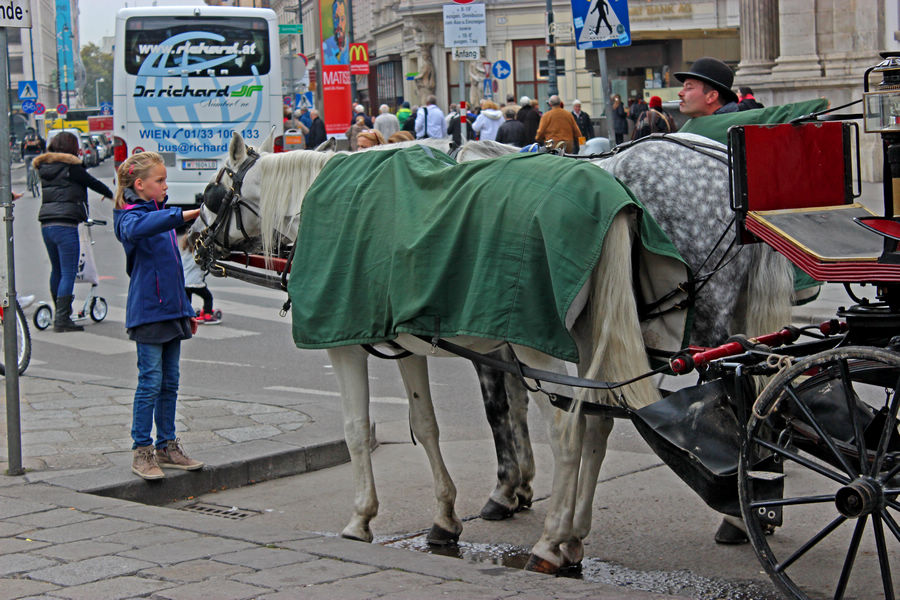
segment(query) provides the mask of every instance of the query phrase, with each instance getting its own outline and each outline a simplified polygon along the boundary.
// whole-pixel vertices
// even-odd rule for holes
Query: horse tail
[[[632,211],[624,209],[615,217],[606,234],[599,262],[592,275],[591,296],[588,309],[591,322],[591,358],[584,377],[609,381],[623,381],[650,370],[640,326],[632,277]],[[594,401],[601,402],[606,394],[614,394],[607,399],[611,401],[620,394],[627,405],[633,408],[639,408],[655,402],[660,396],[651,379],[646,378],[618,390],[610,391],[587,391],[583,389],[576,395],[576,400],[581,401],[588,392],[594,395]]]
[[[791,263],[783,256],[763,243],[753,244],[752,256],[745,286],[746,292],[744,324],[747,336],[756,336],[778,330],[791,322],[791,303],[793,292],[793,271]]]

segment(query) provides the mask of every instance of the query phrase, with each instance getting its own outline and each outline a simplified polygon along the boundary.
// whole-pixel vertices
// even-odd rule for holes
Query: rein
[[[620,144],[608,151],[602,153],[587,155],[569,154],[565,154],[566,157],[590,160],[608,158],[637,145],[651,140],[672,142],[705,155],[718,161],[728,166],[729,163],[727,153],[717,146],[703,142],[687,140],[683,138],[678,138],[666,133],[655,133],[648,136]]]
[[[247,146],[247,156],[235,171],[226,166],[222,167],[216,177],[215,184],[220,186],[223,175],[227,174],[232,181],[231,187],[222,201],[225,206],[220,206],[213,223],[209,225],[201,211],[201,219],[208,228],[203,232],[205,236],[214,239],[221,233],[227,232],[233,218],[245,241],[252,240],[244,228],[242,210],[246,209],[258,217],[259,213],[253,206],[243,200],[241,193],[243,181],[247,173],[261,157],[252,147]],[[225,250],[229,250],[230,246],[227,235],[222,235],[222,245]]]

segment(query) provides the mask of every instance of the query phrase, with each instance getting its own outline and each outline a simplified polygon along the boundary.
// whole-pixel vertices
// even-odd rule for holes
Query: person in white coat
[[[481,100],[481,111],[473,124],[473,128],[478,135],[480,140],[488,140],[495,141],[498,130],[504,121],[502,114],[497,104],[488,100]]]

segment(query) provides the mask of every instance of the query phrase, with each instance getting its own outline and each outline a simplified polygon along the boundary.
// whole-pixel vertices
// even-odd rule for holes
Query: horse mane
[[[338,153],[331,152],[320,152],[308,150],[299,150],[290,152],[263,155],[258,162],[260,173],[260,230],[265,256],[271,256],[276,249],[276,232],[290,240],[295,239],[299,224],[298,220],[304,196],[328,161]]]

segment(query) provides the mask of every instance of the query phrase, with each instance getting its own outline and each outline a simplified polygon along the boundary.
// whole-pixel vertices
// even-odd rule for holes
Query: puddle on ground
[[[729,581],[699,576],[684,570],[670,571],[640,571],[594,558],[584,558],[580,569],[560,574],[560,576],[576,578],[588,582],[612,585],[655,593],[688,595],[697,600],[782,600],[783,596],[778,593],[772,584],[746,581]],[[425,533],[418,536],[375,540],[384,546],[458,558],[478,565],[494,565],[522,569],[528,561],[530,549],[506,544],[480,544],[464,542],[443,547],[431,546],[426,542]]]

